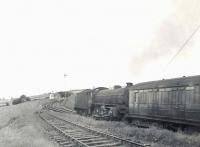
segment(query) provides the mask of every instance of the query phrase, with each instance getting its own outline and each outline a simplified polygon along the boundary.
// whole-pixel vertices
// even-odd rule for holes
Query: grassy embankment
[[[40,106],[43,102],[41,101],[30,101],[32,102],[28,102],[16,105],[5,107],[0,107],[0,147],[51,147],[56,146],[50,143],[43,135],[43,128],[41,127],[40,122],[35,114],[35,112],[39,110]]]
[[[144,143],[151,144],[152,146],[159,147],[167,147],[165,146],[174,147],[200,147],[200,133],[194,133],[190,135],[189,134],[185,134],[181,131],[177,132],[173,132],[165,129],[157,128],[153,126],[149,128],[139,128],[134,126],[130,126],[122,122],[106,121],[98,121],[91,118],[89,118],[81,116],[74,114],[60,114],[60,116],[61,116],[87,126],[93,128],[97,128],[106,132],[109,132],[114,134],[118,136],[121,136],[128,139],[135,141],[141,141]]]

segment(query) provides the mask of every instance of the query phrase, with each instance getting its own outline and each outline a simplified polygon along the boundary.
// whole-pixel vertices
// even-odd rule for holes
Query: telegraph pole
[[[66,78],[68,75],[64,73],[64,98],[66,98]]]

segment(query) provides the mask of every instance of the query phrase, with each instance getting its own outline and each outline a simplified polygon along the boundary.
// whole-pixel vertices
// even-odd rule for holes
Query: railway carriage
[[[194,76],[192,77],[185,77],[166,80],[155,81],[142,83],[137,84],[131,87],[129,91],[129,118],[138,118],[151,120],[179,124],[187,125],[200,126],[200,76]]]

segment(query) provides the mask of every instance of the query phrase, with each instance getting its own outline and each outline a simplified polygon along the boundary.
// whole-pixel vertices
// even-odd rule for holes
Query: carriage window
[[[154,90],[152,89],[147,89],[143,90],[143,92],[150,92]]]
[[[186,88],[184,87],[178,87],[178,90],[184,90]]]
[[[184,89],[188,90],[193,90],[195,88],[193,86],[189,86]]]
[[[165,88],[165,91],[171,91],[173,89],[169,88]]]
[[[160,88],[159,91],[165,91],[165,89],[164,88]]]

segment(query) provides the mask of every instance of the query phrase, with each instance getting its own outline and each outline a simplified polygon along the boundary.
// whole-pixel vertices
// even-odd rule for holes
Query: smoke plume
[[[143,49],[142,53],[138,55],[135,55],[132,60],[131,67],[133,74],[138,74],[142,72],[145,68],[148,65],[153,62],[155,62],[165,57],[170,57],[169,62],[170,60],[180,48],[182,45],[196,28],[199,25],[200,21],[200,1],[196,0],[186,1],[188,0],[180,1],[176,0],[178,1],[173,1],[173,13],[169,16],[161,23],[159,28],[155,31],[155,37],[149,45],[148,48]],[[191,47],[192,43],[187,44],[187,49]],[[179,56],[184,55],[181,52]]]

